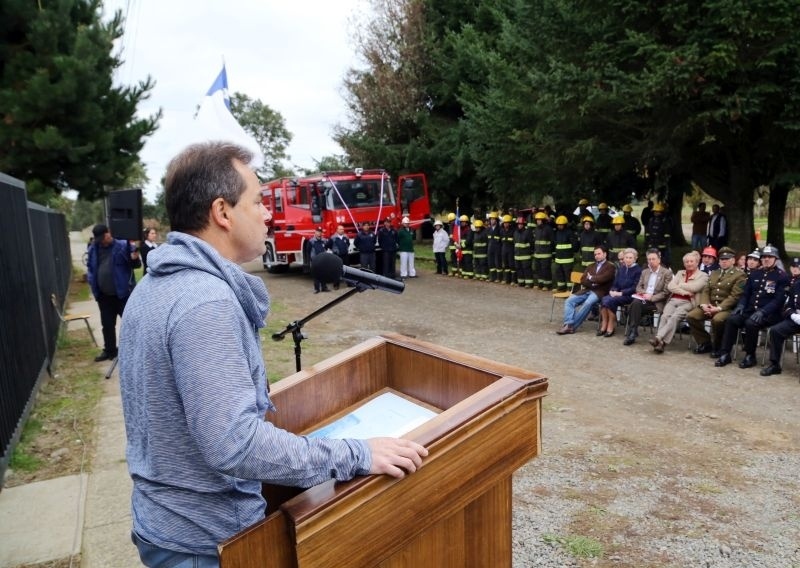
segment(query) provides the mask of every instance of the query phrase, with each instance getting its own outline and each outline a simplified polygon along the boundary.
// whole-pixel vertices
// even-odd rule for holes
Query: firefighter
[[[447,227],[450,237],[450,243],[448,247],[450,258],[451,271],[449,272],[449,276],[458,276],[460,264],[458,260],[457,246],[456,242],[457,238],[456,215],[452,212],[447,215],[448,227]]]
[[[589,200],[585,198],[581,198],[578,203],[578,214],[573,216],[573,220],[576,224],[579,223],[582,218],[588,215],[593,215],[588,208],[589,204]]]
[[[475,279],[483,282],[487,281],[488,275],[488,255],[489,235],[482,220],[478,219],[473,222],[474,229],[471,234],[473,243],[473,253],[474,275]]]
[[[470,221],[468,215],[462,215],[459,217],[460,227],[460,240],[457,245],[461,254],[461,258],[460,277],[471,280],[474,276],[473,255],[473,236],[470,227]]]
[[[514,229],[512,225],[512,216],[507,214],[502,217],[502,223],[500,231],[502,278],[497,281],[506,284],[511,284],[513,280],[515,272],[514,257]]]
[[[569,227],[567,217],[563,215],[559,215],[556,219],[556,228],[554,236],[555,283],[557,291],[562,292],[567,291],[569,282],[575,259],[575,254],[578,249],[577,241],[573,230]]]
[[[552,259],[554,248],[554,233],[548,217],[547,213],[540,211],[535,214],[534,218],[535,226],[534,230],[533,269],[537,284],[539,289],[549,291],[552,287]]]
[[[514,258],[517,281],[517,285],[529,288],[533,288],[533,275],[532,271],[531,258],[533,239],[532,231],[527,227],[525,217],[519,216],[516,220],[516,229],[513,236],[514,246]]]
[[[604,243],[608,235],[612,229],[612,218],[608,211],[609,211],[609,206],[605,203],[600,203],[598,206],[599,213],[596,222],[596,231],[604,237]]]
[[[495,211],[491,211],[488,216],[488,220],[489,224],[486,230],[488,242],[487,250],[488,260],[488,282],[495,282],[502,278],[502,264],[501,247],[499,214]]]
[[[625,204],[623,208],[624,229],[632,235],[636,239],[641,232],[642,226],[638,219],[632,216],[633,207],[629,204]]]
[[[624,229],[624,216],[617,216],[612,220],[613,230],[607,235],[607,245],[609,249],[609,258],[617,259],[620,252],[627,248],[636,248],[636,242],[634,237]]]
[[[600,245],[605,243],[605,235],[595,229],[595,220],[593,216],[589,215],[583,217],[582,222],[582,229],[579,236],[580,254],[580,264],[584,269],[590,265],[595,263],[594,250]]]
[[[665,207],[663,203],[659,202],[654,205],[652,209],[652,216],[649,220],[645,228],[645,246],[647,249],[652,248],[657,248],[661,253],[662,262],[666,267],[670,267],[670,250],[671,228],[671,221],[665,214]]]

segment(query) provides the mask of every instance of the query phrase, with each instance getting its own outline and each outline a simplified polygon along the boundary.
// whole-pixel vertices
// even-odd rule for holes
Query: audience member
[[[700,354],[710,353],[716,358],[720,356],[721,345],[725,322],[741,296],[747,278],[744,271],[734,266],[734,251],[726,246],[719,250],[719,261],[720,267],[709,275],[708,281],[700,296],[699,305],[688,312],[687,319],[693,338],[697,345],[693,353]],[[711,335],[705,328],[705,321],[710,321],[711,329]]]
[[[739,368],[748,368],[756,365],[755,351],[757,346],[759,330],[770,326],[780,321],[782,308],[789,279],[786,273],[776,267],[778,252],[774,246],[766,245],[761,252],[762,267],[751,272],[746,283],[743,294],[733,311],[725,323],[720,355],[715,364],[718,368],[732,363],[731,351],[737,339],[739,329],[744,328],[744,348],[745,356],[739,364]]]
[[[691,245],[693,249],[698,251],[706,246],[708,238],[707,234],[708,230],[708,225],[711,215],[706,210],[706,203],[699,202],[696,210],[692,214],[690,220],[692,226]]]
[[[144,230],[142,245],[140,248],[141,263],[143,268],[143,275],[147,273],[148,269],[147,262],[147,255],[158,246],[156,241],[157,237],[157,232],[155,228],[148,228]]]
[[[616,313],[619,308],[630,304],[643,269],[637,264],[638,252],[632,248],[626,248],[622,253],[622,261],[617,268],[615,277],[608,294],[601,299],[600,318],[601,322],[597,335],[602,335],[609,338],[614,335],[617,323]]]
[[[575,294],[570,295],[566,300],[562,328],[555,333],[560,335],[573,334],[588,316],[593,306],[605,296],[610,288],[615,274],[615,266],[607,260],[608,251],[605,245],[600,245],[594,250],[595,262],[585,270],[581,279],[581,290]]]
[[[787,339],[800,332],[800,278],[795,278],[792,284],[783,311],[783,320],[771,326],[768,331],[770,352],[769,357],[769,363],[760,372],[760,376],[769,376],[782,373],[781,360]],[[796,265],[794,261],[799,259],[793,259],[792,266]]]
[[[667,287],[673,276],[670,269],[661,265],[661,259],[659,249],[649,249],[646,254],[647,266],[642,272],[633,299],[628,310],[628,324],[626,336],[623,345],[632,345],[638,335],[638,329],[644,315],[652,316],[657,313],[661,313],[669,293]]]
[[[719,265],[717,261],[717,251],[713,247],[709,246],[703,249],[701,257],[701,262],[699,268],[700,270],[708,275],[713,271],[719,268]]]
[[[684,269],[678,271],[667,286],[671,294],[663,309],[655,336],[649,341],[656,353],[663,353],[665,346],[669,344],[674,336],[678,325],[683,321],[688,311],[697,305],[700,293],[707,283],[708,275],[699,269],[700,256],[698,252],[693,250],[683,256]]]

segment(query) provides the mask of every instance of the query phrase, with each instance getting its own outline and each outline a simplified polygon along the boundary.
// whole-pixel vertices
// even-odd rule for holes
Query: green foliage
[[[113,73],[121,64],[121,60],[112,54],[114,42],[122,36],[122,17],[118,11],[108,23],[101,21],[102,4],[101,0],[74,0],[35,2],[24,0],[9,0],[0,4],[0,126],[0,170],[26,181],[29,199],[44,203],[67,188],[76,190],[84,200],[92,200],[105,195],[111,189],[121,188],[139,161],[138,156],[146,138],[155,130],[160,114],[146,118],[138,118],[135,113],[139,103],[148,97],[153,84],[149,79],[133,87],[113,86]]]
[[[290,157],[285,153],[292,136],[287,129],[282,115],[257,99],[252,99],[243,93],[235,92],[231,97],[231,112],[239,123],[256,141],[264,154],[265,162],[263,170],[259,173],[266,177],[275,177],[283,171],[282,161]]]

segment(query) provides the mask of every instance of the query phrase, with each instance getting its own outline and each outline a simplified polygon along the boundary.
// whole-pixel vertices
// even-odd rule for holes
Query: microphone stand
[[[331,301],[325,304],[304,318],[289,323],[283,331],[275,333],[271,336],[274,341],[282,341],[287,334],[291,333],[295,346],[294,350],[295,354],[296,371],[301,371],[301,341],[306,338],[302,330],[304,324],[355,294],[375,288],[360,282],[356,282],[353,287]]]

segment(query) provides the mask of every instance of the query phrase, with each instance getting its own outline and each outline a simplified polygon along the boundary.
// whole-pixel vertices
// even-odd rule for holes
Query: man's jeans
[[[139,537],[136,533],[132,531],[131,536],[132,541],[137,547],[142,563],[149,568],[219,568],[219,560],[217,556],[199,555],[177,552],[161,548]]]
[[[589,315],[593,306],[600,300],[594,292],[588,292],[583,294],[574,294],[568,297],[565,302],[564,324],[572,326],[573,329],[577,329],[585,320]]]

